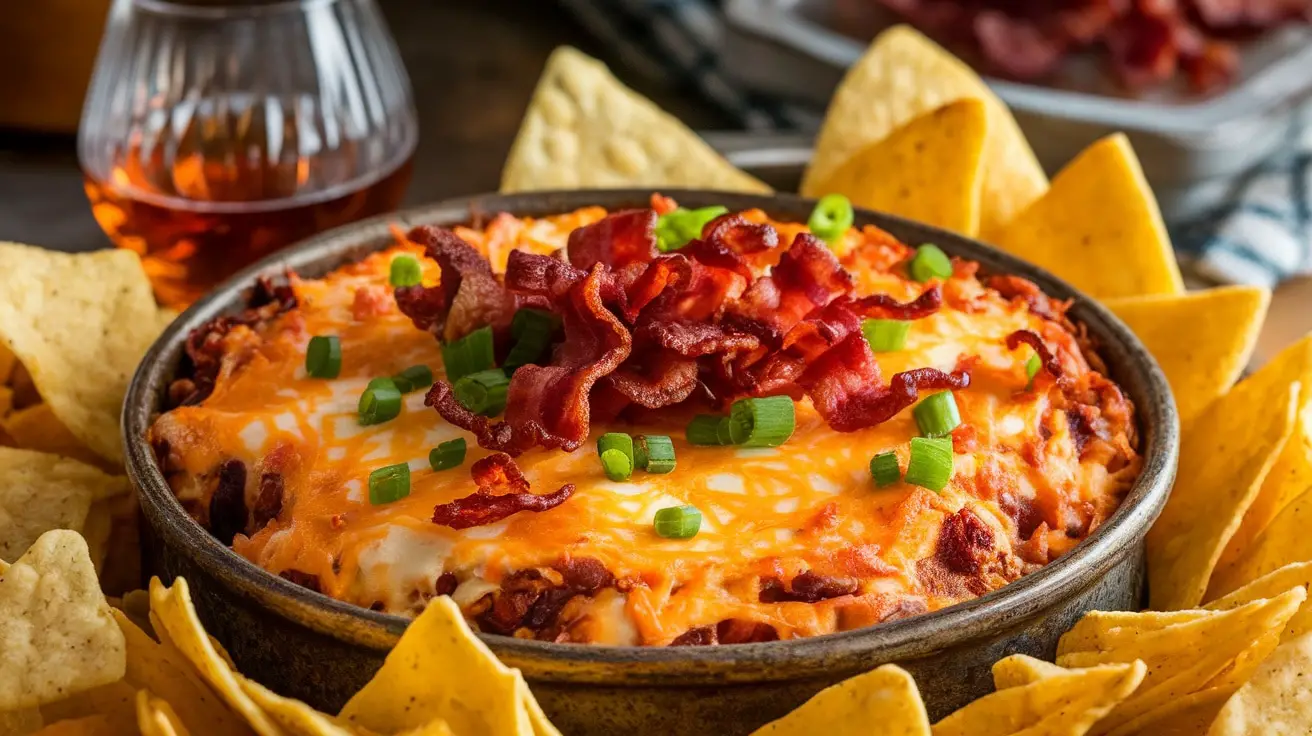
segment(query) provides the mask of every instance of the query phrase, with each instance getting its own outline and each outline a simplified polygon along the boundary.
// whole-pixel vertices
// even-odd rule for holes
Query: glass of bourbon
[[[408,183],[418,131],[408,76],[373,0],[114,0],[83,111],[78,144],[86,191],[97,221],[116,246],[139,252],[162,304],[185,307],[232,273],[273,251],[318,232],[398,207]]]

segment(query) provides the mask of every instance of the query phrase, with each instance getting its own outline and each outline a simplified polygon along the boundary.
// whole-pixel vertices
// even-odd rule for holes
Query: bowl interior
[[[1043,568],[983,597],[934,612],[858,630],[810,638],[722,647],[669,648],[580,646],[483,635],[499,654],[513,663],[548,662],[564,677],[596,682],[618,677],[655,680],[697,678],[725,682],[806,676],[878,659],[885,661],[912,658],[971,638],[994,635],[1036,615],[1071,591],[1085,588],[1108,571],[1127,548],[1139,543],[1164,503],[1175,472],[1178,449],[1178,421],[1167,382],[1149,354],[1130,331],[1106,309],[1047,272],[973,240],[952,233],[881,213],[857,210],[856,225],[874,224],[910,244],[933,242],[951,254],[978,261],[987,273],[1018,274],[1035,282],[1051,297],[1074,300],[1068,315],[1086,326],[1111,374],[1137,407],[1144,462],[1143,472],[1116,513],[1072,551]],[[455,225],[503,212],[524,216],[544,216],[595,204],[614,209],[649,206],[651,190],[608,190],[479,196],[436,204],[363,221],[327,232],[270,257],[241,272],[192,307],[164,332],[145,357],[129,388],[123,420],[129,472],[142,497],[148,520],[164,543],[186,548],[196,563],[230,583],[234,593],[260,601],[265,608],[325,634],[382,651],[390,649],[409,619],[363,609],[310,591],[267,572],[225,547],[185,513],[161,474],[145,437],[178,365],[187,333],[210,319],[240,310],[244,291],[261,275],[276,277],[289,270],[315,278],[393,243],[389,226]],[[805,222],[815,201],[791,195],[749,195],[697,190],[661,190],[687,207],[721,204],[732,210],[760,208],[779,220]],[[769,672],[753,670],[752,662],[770,662]]]

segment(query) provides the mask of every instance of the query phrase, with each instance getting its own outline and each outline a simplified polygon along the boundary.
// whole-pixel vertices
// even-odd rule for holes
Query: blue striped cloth
[[[1272,286],[1294,274],[1312,272],[1312,126],[1303,126],[1277,156],[1238,181],[1220,205],[1172,229],[1173,240],[1190,275],[1207,281]],[[610,46],[626,67],[676,85],[694,88],[749,130],[808,130],[814,127],[821,111],[783,102],[734,82],[721,64],[720,52],[727,29],[718,4],[713,0],[560,0],[592,33]]]

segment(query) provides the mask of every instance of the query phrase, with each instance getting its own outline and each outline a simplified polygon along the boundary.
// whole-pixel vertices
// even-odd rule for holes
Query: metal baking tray
[[[1092,141],[1117,130],[1129,135],[1168,220],[1182,220],[1225,199],[1234,181],[1289,140],[1294,124],[1312,92],[1312,28],[1288,27],[1264,35],[1242,46],[1240,69],[1234,84],[1209,96],[1199,96],[1171,84],[1134,97],[1112,88],[1093,63],[1076,63],[1050,86],[985,79],[1014,112],[1042,163],[1052,173]],[[875,8],[875,0],[726,0],[725,9],[729,25],[723,56],[729,74],[744,85],[790,99],[823,106],[846,68],[862,55],[871,35],[895,20]],[[777,140],[758,139],[756,148],[780,150],[795,146],[797,139],[785,137]]]

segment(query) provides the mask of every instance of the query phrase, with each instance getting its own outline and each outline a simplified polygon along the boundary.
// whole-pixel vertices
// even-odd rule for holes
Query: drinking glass
[[[305,0],[208,2],[204,0],[114,0],[82,115],[77,149],[95,219],[115,245],[139,253],[161,303],[184,307],[236,270],[273,251],[322,230],[396,208],[408,183],[418,131],[409,82],[394,44],[373,0]]]

